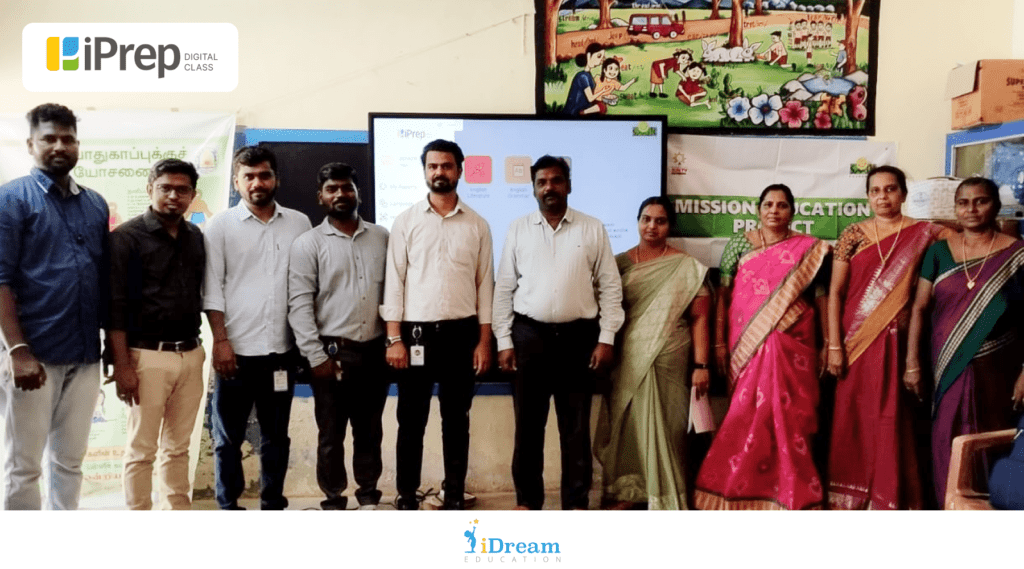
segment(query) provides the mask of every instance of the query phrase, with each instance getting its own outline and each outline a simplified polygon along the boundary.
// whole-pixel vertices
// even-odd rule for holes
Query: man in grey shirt
[[[381,474],[382,413],[387,396],[388,378],[384,357],[384,324],[378,313],[383,294],[388,232],[380,226],[362,221],[357,212],[359,202],[357,174],[350,165],[330,162],[319,169],[317,199],[328,215],[321,224],[298,237],[292,244],[289,269],[289,320],[301,352],[311,366],[316,420],[318,427],[317,482],[327,498],[321,502],[322,509],[345,509],[348,499],[341,493],[348,487],[344,459],[344,442],[347,423],[351,421],[353,436],[353,475],[358,486],[355,493],[360,509],[375,509],[381,497],[377,482]]]

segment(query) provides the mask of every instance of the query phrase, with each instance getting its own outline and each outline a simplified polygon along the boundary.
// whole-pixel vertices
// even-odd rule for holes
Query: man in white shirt
[[[530,169],[539,210],[512,222],[506,237],[494,294],[494,331],[497,339],[499,369],[515,373],[514,396],[516,427],[512,470],[517,496],[517,509],[541,509],[544,501],[543,464],[544,433],[549,411],[549,400],[554,397],[562,454],[562,509],[587,509],[592,476],[590,413],[595,374],[606,372],[612,362],[614,336],[624,321],[621,281],[603,222],[568,207],[567,197],[571,190],[569,164],[563,159],[543,155]]]
[[[469,442],[469,415],[476,378],[491,368],[491,320],[493,285],[492,239],[486,221],[459,199],[455,189],[462,173],[463,153],[456,143],[437,139],[425,146],[421,159],[429,192],[427,199],[413,205],[395,219],[388,245],[384,301],[380,311],[387,328],[387,363],[397,370],[398,395],[397,416],[399,427],[396,453],[398,509],[413,510],[420,507],[415,493],[420,484],[423,444],[433,386],[437,382],[441,414],[445,476],[443,509],[463,509]]]
[[[296,378],[305,383],[305,363],[296,349],[288,321],[288,258],[293,239],[312,228],[306,214],[280,206],[273,200],[279,185],[276,157],[269,149],[254,146],[238,149],[233,160],[234,184],[243,199],[238,205],[212,218],[205,232],[207,256],[203,306],[214,334],[213,363],[216,375],[212,401],[212,432],[214,440],[216,501],[221,509],[240,509],[237,502],[245,488],[241,451],[251,410],[255,406],[260,429],[261,487],[261,509],[284,509],[287,505],[283,490],[289,452],[288,422]]]
[[[381,496],[377,483],[382,471],[382,415],[388,392],[389,378],[384,358],[384,325],[378,313],[383,295],[388,232],[380,226],[363,221],[358,214],[359,199],[357,174],[350,165],[330,162],[319,169],[317,200],[327,213],[323,223],[300,236],[292,244],[289,268],[289,319],[300,351],[311,366],[316,421],[318,426],[317,481],[326,498],[320,503],[323,509],[346,509],[347,498],[342,495],[347,486],[344,443],[347,424],[351,421],[353,438],[352,471],[358,487],[354,493],[361,509],[375,509]]]

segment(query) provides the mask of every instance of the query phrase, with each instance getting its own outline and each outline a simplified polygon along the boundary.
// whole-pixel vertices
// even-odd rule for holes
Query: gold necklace
[[[640,249],[639,244],[633,251],[633,260],[635,264],[640,264]],[[663,257],[666,254],[668,246],[667,241],[660,254],[647,260],[652,260]]]
[[[990,243],[989,248],[978,271],[972,279],[967,269],[966,238],[962,235],[962,251],[963,261],[962,268],[966,278],[967,278],[967,289],[971,291],[974,287],[978,278],[983,270],[988,257],[990,255],[996,239],[997,235],[993,234]]]
[[[763,251],[769,245],[766,241],[761,228],[758,228],[758,233],[762,243],[761,248]],[[787,228],[785,236],[777,241],[770,244],[773,245],[781,242],[787,239],[791,236],[791,229]]]
[[[881,240],[877,225],[877,215],[873,219],[876,241],[876,245],[882,266],[884,267],[894,250],[899,238],[903,225],[904,217],[901,213],[900,225],[897,232],[896,238],[890,248],[889,252],[883,256],[880,244]]]

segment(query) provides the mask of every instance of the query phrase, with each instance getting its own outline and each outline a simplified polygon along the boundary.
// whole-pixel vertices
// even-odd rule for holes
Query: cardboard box
[[[980,60],[952,69],[948,80],[946,96],[952,98],[952,129],[965,129],[980,125],[995,124],[1024,119],[1024,60]]]

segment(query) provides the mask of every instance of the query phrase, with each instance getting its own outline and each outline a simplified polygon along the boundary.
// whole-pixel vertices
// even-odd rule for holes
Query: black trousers
[[[355,496],[360,505],[378,504],[381,496],[377,484],[383,470],[381,449],[382,435],[382,415],[387,396],[390,376],[385,362],[383,338],[361,344],[346,342],[333,357],[343,370],[341,379],[312,379],[310,383],[314,396],[315,416],[319,432],[317,455],[317,481],[326,498],[320,503],[323,509],[346,509],[348,499],[342,495],[348,485],[344,444],[347,425],[351,423],[353,438],[352,461],[353,477],[357,485]]]
[[[398,388],[397,419],[399,424],[396,454],[397,465],[396,484],[400,502],[413,505],[421,480],[423,438],[428,419],[433,387],[437,383],[442,425],[443,458],[445,474],[444,485],[446,501],[461,500],[464,493],[469,451],[469,416],[475,385],[475,373],[473,367],[473,352],[479,340],[480,327],[476,317],[464,319],[424,323],[403,322],[401,328],[403,341],[407,347],[422,345],[425,350],[424,366],[413,366],[395,373]]]
[[[579,320],[562,324],[547,324],[516,314],[512,329],[512,335],[517,363],[514,386],[514,408],[516,424],[512,471],[518,505],[541,510],[545,499],[543,478],[545,429],[548,418],[550,399],[554,397],[560,444],[562,477],[561,494],[563,509],[586,508],[593,475],[592,468],[590,428],[590,411],[596,376],[588,367],[600,333],[597,320]]]

